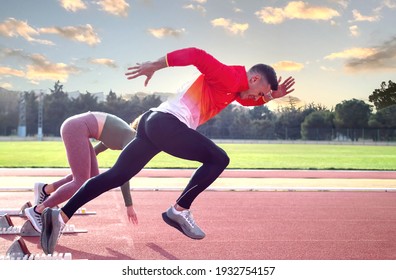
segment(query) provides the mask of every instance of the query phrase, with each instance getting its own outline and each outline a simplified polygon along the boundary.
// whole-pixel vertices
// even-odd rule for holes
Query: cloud
[[[0,67],[0,75],[3,76],[9,76],[24,77],[25,75],[25,73],[23,71],[7,67],[1,66]]]
[[[186,9],[190,9],[192,10],[201,12],[202,14],[206,14],[207,11],[206,10],[204,6],[197,4],[198,5],[191,4],[187,4],[189,5],[184,5],[183,8]]]
[[[324,58],[327,60],[332,60],[341,58],[350,59],[355,59],[355,58],[359,59],[363,59],[368,57],[376,53],[376,49],[374,48],[350,48],[352,49],[347,49],[341,52],[332,53]]]
[[[391,9],[395,9],[396,7],[396,1],[394,0],[385,0],[382,5]]]
[[[331,2],[334,2],[341,6],[341,7],[345,9],[347,8],[349,4],[349,0],[331,0]]]
[[[155,37],[159,39],[163,38],[164,37],[179,37],[185,33],[185,29],[184,28],[180,29],[178,29],[163,27],[165,28],[149,29],[148,28],[148,32]]]
[[[354,25],[352,26],[350,26],[349,29],[351,36],[356,37],[358,37],[360,34],[358,26]]]
[[[96,45],[101,42],[101,41],[98,35],[90,24],[86,24],[85,26],[80,26],[76,27],[72,26],[64,27],[57,27],[41,28],[38,30],[42,33],[59,35],[65,38],[80,42],[87,44],[91,46]]]
[[[23,77],[32,81],[30,82],[36,83],[41,80],[51,80],[65,82],[68,78],[70,74],[74,74],[80,72],[78,68],[74,66],[70,66],[63,63],[55,63],[51,62],[44,56],[40,54],[27,54],[21,50],[3,49],[1,51],[1,55],[7,57],[15,57],[20,59],[26,63],[26,69],[25,71],[4,67],[0,67],[0,74],[17,76],[18,77]]]
[[[345,59],[345,69],[349,72],[374,71],[380,71],[378,70],[387,71],[396,71],[396,37],[394,37],[379,46],[370,48],[354,48],[345,50],[341,52],[330,54],[324,58],[330,60],[337,59]]]
[[[222,27],[229,32],[235,35],[241,34],[241,35],[249,28],[249,24],[247,23],[237,23],[233,22],[229,19],[222,18],[218,18],[211,21],[211,22],[214,27]]]
[[[34,42],[46,45],[56,45],[51,41],[34,38],[43,34],[54,34],[59,35],[68,39],[80,42],[85,43],[91,46],[96,45],[101,42],[101,41],[98,35],[90,24],[86,24],[85,26],[80,26],[76,27],[72,26],[64,27],[48,27],[40,28],[36,29],[28,25],[27,22],[17,20],[13,18],[8,18],[7,20],[0,24],[0,36],[11,37],[21,37],[30,42]]]
[[[373,14],[369,16],[363,15],[357,10],[355,9],[352,11],[353,19],[348,22],[365,22],[363,21],[370,22],[376,22],[380,20],[381,20],[381,14],[382,10],[386,8],[391,9],[395,9],[396,7],[396,1],[394,0],[385,0],[381,2],[381,3],[377,8],[373,9]]]
[[[207,2],[207,0],[193,0],[191,1],[196,2],[202,4],[203,4]]]
[[[269,24],[279,24],[288,19],[318,20],[328,20],[341,15],[335,10],[327,7],[321,6],[314,6],[302,1],[291,1],[283,8],[265,7],[255,13],[256,16],[263,22]]]
[[[76,67],[67,65],[63,63],[53,63],[47,60],[43,55],[36,54],[31,55],[31,60],[32,64],[27,65],[26,78],[34,81],[45,80],[52,80],[56,81],[58,80],[62,82],[66,82],[70,74],[74,74],[79,72],[79,69]]]
[[[11,90],[13,88],[12,84],[8,83],[0,83],[0,87],[4,88],[5,89]]]
[[[54,43],[50,41],[46,40],[42,40],[34,38],[35,36],[39,36],[40,35],[39,31],[32,27],[25,21],[23,21],[17,20],[13,18],[9,18],[2,23],[0,23],[0,36],[9,37],[19,37],[19,36],[23,38],[29,42],[33,42],[46,45],[54,45]]]
[[[101,7],[101,11],[102,10],[113,15],[118,16],[127,17],[128,15],[129,4],[124,0],[101,0],[96,3]]]
[[[336,70],[334,68],[330,68],[325,66],[321,66],[320,69],[327,72],[335,72]]]
[[[281,61],[277,63],[276,63],[273,65],[272,65],[276,70],[281,71],[299,71],[303,69],[304,68],[304,64],[291,61]]]
[[[388,70],[395,71],[396,69],[396,37],[393,38],[379,46],[372,49],[374,50],[371,54],[364,57],[358,58],[352,58],[346,61],[345,66],[346,70],[350,72],[369,71],[379,71],[377,70],[390,71]]]
[[[87,7],[85,3],[83,1],[79,0],[59,0],[62,7],[68,11],[75,12],[79,10],[83,10],[88,8]]]
[[[354,10],[352,11],[353,17],[354,19],[351,21],[349,22],[360,22],[364,21],[373,22],[378,21],[380,20],[380,16],[381,15],[377,14],[370,16],[363,16],[358,10]]]
[[[93,64],[102,65],[108,66],[108,67],[112,68],[116,68],[118,67],[114,60],[103,58],[100,58],[96,59],[90,59],[89,62]]]

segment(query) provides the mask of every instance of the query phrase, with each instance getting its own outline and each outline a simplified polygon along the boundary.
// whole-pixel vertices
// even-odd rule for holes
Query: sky
[[[127,68],[140,62],[156,60],[171,51],[187,47],[198,47],[208,52],[224,63],[230,65],[243,65],[248,69],[256,63],[265,63],[274,67],[278,75],[284,79],[290,76],[294,77],[296,82],[292,95],[304,104],[315,103],[331,108],[342,101],[354,98],[368,102],[368,96],[384,82],[396,81],[396,0],[320,0],[314,1],[248,0],[40,0],[1,0],[0,21],[0,87],[17,91],[26,91],[52,88],[57,80],[62,83],[66,92],[76,91],[107,94],[111,90],[119,94],[167,92],[172,93],[199,74],[193,66],[162,69],[155,74],[148,86],[144,87],[144,76],[128,81],[125,76]],[[271,105],[281,104],[288,100],[279,100]]]

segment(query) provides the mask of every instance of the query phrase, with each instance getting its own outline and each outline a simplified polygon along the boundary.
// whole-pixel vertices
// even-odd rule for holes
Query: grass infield
[[[343,145],[299,144],[233,144],[219,144],[228,154],[231,160],[228,168],[233,169],[324,169],[347,170],[396,170],[396,146]],[[0,142],[0,168],[9,167],[15,168],[30,167],[69,167],[63,143],[59,141],[37,142],[17,142]],[[146,168],[197,168],[201,163],[179,159],[161,152],[152,161],[147,164]],[[108,150],[98,155],[98,161],[101,168],[112,167],[121,151]]]

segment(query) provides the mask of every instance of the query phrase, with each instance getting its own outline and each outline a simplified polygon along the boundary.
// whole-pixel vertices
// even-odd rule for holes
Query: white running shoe
[[[175,228],[187,236],[193,239],[202,239],[205,237],[205,233],[199,228],[194,219],[190,210],[184,210],[177,214],[175,213],[173,205],[166,212],[162,213],[162,217],[165,222],[169,225]]]
[[[38,205],[43,203],[48,197],[49,195],[46,194],[43,189],[45,188],[43,187],[47,185],[44,183],[39,183],[39,182],[34,184],[34,194],[35,198],[34,205]]]
[[[38,213],[34,210],[35,206],[31,206],[33,207],[27,208],[24,210],[26,216],[30,221],[35,230],[37,230],[40,234],[42,230],[42,222],[41,215],[42,214]]]

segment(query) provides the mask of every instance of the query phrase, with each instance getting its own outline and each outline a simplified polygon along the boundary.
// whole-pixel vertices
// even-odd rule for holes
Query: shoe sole
[[[183,230],[177,222],[175,222],[168,217],[165,211],[164,213],[163,211],[162,215],[162,219],[163,217],[164,222],[180,231],[182,233],[186,236],[192,239],[199,240],[204,238],[205,237],[201,237],[191,236],[184,232]]]
[[[45,254],[49,254],[48,247],[48,240],[49,240],[48,236],[52,231],[52,221],[51,214],[48,214],[49,210],[53,211],[50,209],[46,208],[48,209],[45,209],[42,215],[43,230],[45,227],[45,231],[42,231],[40,239],[41,245],[42,248]],[[47,216],[51,216],[49,218],[49,220]]]

